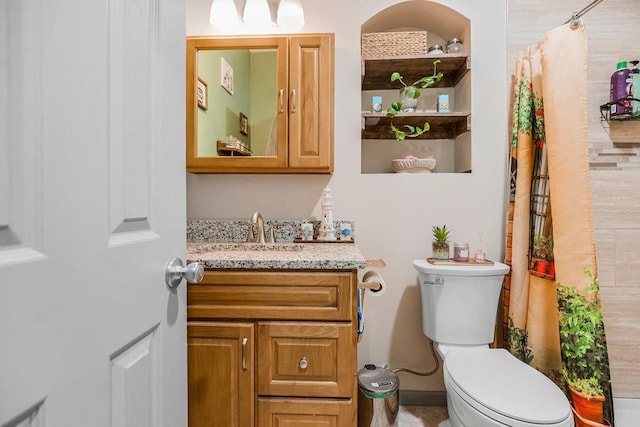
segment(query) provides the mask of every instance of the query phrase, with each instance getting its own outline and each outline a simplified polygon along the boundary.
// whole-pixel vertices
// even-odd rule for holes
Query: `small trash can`
[[[382,427],[397,426],[397,420],[399,405],[398,399],[399,389],[399,377],[391,371],[385,368],[377,367],[372,364],[368,364],[358,372],[359,397],[358,395],[358,427]]]

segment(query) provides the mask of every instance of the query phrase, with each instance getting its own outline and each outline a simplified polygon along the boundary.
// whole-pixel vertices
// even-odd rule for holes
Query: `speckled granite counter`
[[[355,243],[289,243],[277,244],[288,249],[281,250],[270,250],[268,244],[261,250],[254,246],[247,250],[241,250],[247,244],[238,244],[234,247],[226,246],[209,242],[190,242],[188,246],[188,262],[201,262],[206,268],[219,269],[283,269],[306,270],[323,269],[327,270],[338,269],[356,269],[365,268],[365,260],[359,249]]]
[[[201,262],[206,268],[219,269],[292,269],[296,270],[311,269],[356,269],[365,268],[365,260],[356,243],[291,243],[299,234],[301,220],[281,220],[265,221],[265,228],[273,226],[277,244],[255,244],[245,243],[249,221],[238,220],[189,220],[187,224],[188,262]],[[352,228],[352,235],[355,236],[355,228],[352,221],[335,221],[335,227],[338,228],[340,223],[348,222]],[[318,233],[319,221],[309,221],[313,223]]]

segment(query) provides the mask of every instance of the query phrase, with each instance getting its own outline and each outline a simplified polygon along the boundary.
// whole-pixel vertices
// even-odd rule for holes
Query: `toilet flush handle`
[[[440,275],[436,275],[434,280],[433,281],[429,281],[429,280],[424,281],[424,284],[434,285],[438,285],[443,286],[445,283],[444,277]]]

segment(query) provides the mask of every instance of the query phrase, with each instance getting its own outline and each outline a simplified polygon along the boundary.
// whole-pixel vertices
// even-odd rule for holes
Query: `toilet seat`
[[[513,427],[543,426],[547,427],[572,426],[572,417],[569,404],[564,394],[554,383],[541,373],[517,359],[504,349],[489,349],[485,347],[477,348],[453,348],[448,351],[444,363],[445,382],[449,392],[454,392],[468,404],[489,418]]]

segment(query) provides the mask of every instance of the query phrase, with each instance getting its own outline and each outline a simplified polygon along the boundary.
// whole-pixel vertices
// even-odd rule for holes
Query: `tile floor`
[[[400,408],[398,418],[398,427],[437,427],[438,423],[446,419],[447,419],[447,411],[446,407],[440,406],[409,406],[401,405]]]

